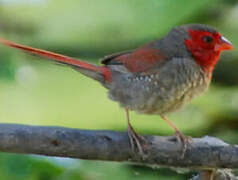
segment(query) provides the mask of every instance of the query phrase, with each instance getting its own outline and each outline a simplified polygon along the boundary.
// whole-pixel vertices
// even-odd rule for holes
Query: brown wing
[[[166,59],[166,56],[165,56],[157,49],[149,47],[149,45],[145,45],[135,50],[122,52],[121,53],[117,53],[104,57],[106,58],[101,59],[101,62],[106,65],[124,65],[128,71],[133,72],[144,72],[154,67],[159,64],[164,60]]]
[[[100,60],[101,63],[106,65],[113,64],[113,63],[117,64],[119,62],[114,62],[117,57],[125,55],[126,56],[132,53],[134,50],[126,50],[128,51],[123,51],[118,53],[114,53],[106,56],[101,59]]]

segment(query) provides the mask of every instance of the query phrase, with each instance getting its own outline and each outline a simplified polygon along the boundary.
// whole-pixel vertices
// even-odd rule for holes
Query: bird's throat
[[[211,72],[212,73],[219,59],[221,52],[219,51],[205,51],[207,52],[201,51],[191,51],[194,58],[197,64],[201,66],[203,70],[207,72]]]

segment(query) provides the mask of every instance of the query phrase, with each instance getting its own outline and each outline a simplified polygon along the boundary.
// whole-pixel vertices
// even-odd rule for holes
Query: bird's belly
[[[168,91],[163,94],[158,94],[157,96],[149,98],[147,99],[149,100],[145,101],[144,107],[136,109],[134,110],[140,113],[151,114],[165,114],[179,110],[181,108],[188,103],[195,97],[199,95],[206,90],[208,86],[206,84],[202,84],[204,85],[193,87],[189,87],[184,89],[180,89],[174,92],[172,91]]]
[[[199,81],[197,80],[193,82],[189,81],[188,83],[181,84],[175,88],[170,86],[162,86],[155,82],[142,83],[137,85],[133,84],[129,84],[128,87],[120,88],[118,87],[110,91],[109,92],[109,97],[113,100],[119,102],[123,107],[128,108],[137,112],[147,114],[164,114],[175,111],[181,108],[181,107],[206,90],[208,86],[210,81],[203,78]]]

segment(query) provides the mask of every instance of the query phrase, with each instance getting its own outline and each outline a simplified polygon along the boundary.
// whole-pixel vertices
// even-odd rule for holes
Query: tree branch
[[[193,138],[193,142],[189,146],[183,158],[181,158],[182,150],[181,143],[176,141],[176,139],[172,137],[148,136],[144,136],[148,141],[146,149],[146,157],[142,157],[138,154],[132,152],[130,146],[127,134],[118,132],[98,130],[84,130],[56,127],[28,126],[24,125],[6,124],[0,124],[0,151],[5,152],[24,153],[76,158],[95,160],[120,161],[124,161],[150,165],[191,168],[199,169],[220,168],[238,168],[238,145],[229,145],[218,139],[213,137]]]

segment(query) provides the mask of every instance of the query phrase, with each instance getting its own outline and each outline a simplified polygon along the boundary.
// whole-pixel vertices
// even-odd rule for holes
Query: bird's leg
[[[183,158],[187,149],[188,144],[191,142],[191,137],[186,136],[180,131],[179,130],[175,125],[175,124],[170,121],[166,116],[162,115],[161,114],[161,118],[164,120],[174,129],[176,137],[178,137],[178,138],[183,144],[183,149],[182,156]]]
[[[130,109],[126,108],[126,112],[127,122],[128,126],[127,131],[129,138],[131,147],[133,152],[136,152],[136,148],[138,148],[138,152],[143,155],[144,153],[144,147],[146,143],[146,139],[144,137],[137,134],[134,129],[130,123],[129,114],[129,110]]]

